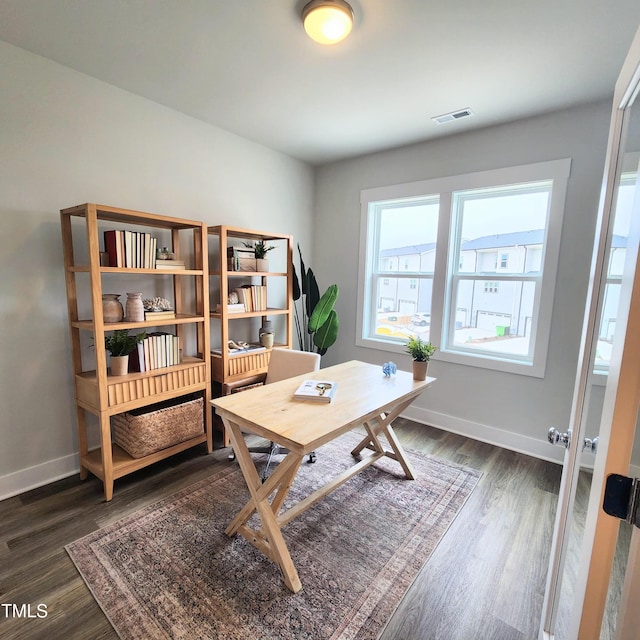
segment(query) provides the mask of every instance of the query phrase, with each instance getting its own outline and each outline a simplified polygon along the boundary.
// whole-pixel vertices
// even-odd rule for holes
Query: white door
[[[620,521],[604,513],[601,509],[605,479],[611,473],[628,475],[640,404],[640,192],[638,186],[638,161],[640,154],[640,28],[627,57],[616,86],[590,282],[569,430],[569,445],[566,452],[550,561],[540,635],[540,639],[575,640],[599,640]],[[577,579],[567,588],[564,567],[572,532],[571,523],[594,370],[603,350],[598,349],[604,299],[616,289],[619,297],[617,317],[600,420],[599,439],[584,530]],[[640,639],[640,551],[640,536],[637,529],[633,536],[616,637],[620,640]],[[620,277],[612,276],[609,250],[615,237],[614,226],[623,205],[628,207],[628,231],[624,268]],[[568,625],[558,625],[558,611],[561,604],[570,611]],[[630,184],[632,197],[625,205],[622,187]]]

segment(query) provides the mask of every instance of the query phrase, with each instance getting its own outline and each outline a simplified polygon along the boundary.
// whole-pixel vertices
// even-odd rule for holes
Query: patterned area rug
[[[248,490],[236,465],[68,545],[66,549],[101,607],[122,640],[189,639],[228,640],[377,639],[410,585],[476,486],[481,473],[412,451],[407,452],[419,479],[406,481],[398,464],[386,458],[372,465],[284,527],[283,532],[304,589],[294,595],[285,588],[279,569],[242,537],[227,538],[223,530],[248,499]],[[302,464],[288,500],[290,506],[354,463],[349,452],[361,437],[351,432],[318,450],[316,464]]]

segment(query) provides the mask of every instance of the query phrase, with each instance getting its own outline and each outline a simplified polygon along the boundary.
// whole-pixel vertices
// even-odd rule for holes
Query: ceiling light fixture
[[[352,7],[345,0],[313,0],[304,7],[302,14],[302,19],[305,31],[315,41],[321,44],[335,44],[346,38],[352,30],[354,15]]]

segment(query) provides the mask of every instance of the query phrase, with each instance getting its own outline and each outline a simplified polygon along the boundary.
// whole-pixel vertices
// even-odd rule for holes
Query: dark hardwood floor
[[[380,640],[533,640],[537,637],[561,470],[559,466],[399,418],[394,425],[403,445],[483,471],[480,483],[406,595],[382,635]],[[115,632],[86,587],[64,549],[64,545],[199,480],[234,462],[227,461],[227,450],[217,450],[210,456],[198,447],[117,481],[112,502],[104,503],[101,483],[93,477],[82,483],[75,476],[0,502],[0,639],[78,640],[117,639]],[[31,605],[31,618],[11,616],[13,605]],[[47,618],[38,618],[37,605],[46,604]]]

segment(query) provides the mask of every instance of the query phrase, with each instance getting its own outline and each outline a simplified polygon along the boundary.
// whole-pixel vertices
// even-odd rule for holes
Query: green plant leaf
[[[307,317],[310,318],[320,299],[320,295],[318,285],[314,273],[310,267],[307,271],[307,277],[306,305]],[[304,294],[304,287],[303,292]]]
[[[307,280],[307,273],[305,265],[303,259],[300,246],[298,243],[298,249],[300,262],[301,272],[301,277],[302,295],[307,295],[308,291]]]
[[[319,328],[325,324],[333,308],[339,293],[338,288],[336,284],[332,284],[325,292],[322,296],[313,310],[313,312],[309,318],[308,327],[309,332],[314,332],[319,330]]]
[[[292,264],[293,272],[293,279],[292,283],[293,289],[293,300],[296,301],[300,299],[301,295],[301,291],[299,282],[295,266],[295,264]]]
[[[339,322],[337,312],[332,309],[327,318],[326,322],[314,333],[313,338],[314,343],[316,346],[320,355],[324,355],[330,346],[334,344],[337,338],[339,326]]]

